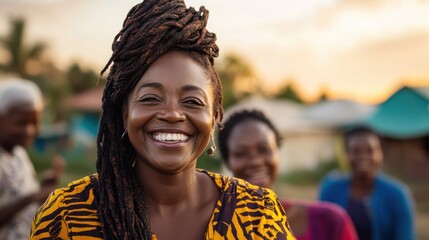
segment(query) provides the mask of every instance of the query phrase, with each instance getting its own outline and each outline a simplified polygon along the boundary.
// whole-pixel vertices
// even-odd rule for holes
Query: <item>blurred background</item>
[[[281,178],[276,187],[278,195],[295,198],[316,199],[318,184],[323,175],[335,168],[348,170],[342,149],[341,133],[346,127],[359,123],[369,126],[383,137],[385,154],[384,170],[408,184],[416,201],[417,223],[420,239],[429,239],[429,209],[429,86],[429,0],[270,0],[262,2],[257,0],[215,0],[188,0],[186,5],[197,7],[204,4],[210,11],[209,30],[216,33],[221,53],[215,65],[223,81],[226,116],[236,110],[249,107],[263,110],[274,122],[286,140],[281,152],[282,160],[280,166]],[[44,116],[42,131],[30,152],[33,161],[38,171],[47,168],[52,154],[61,153],[67,161],[68,168],[62,184],[95,172],[96,140],[104,79],[97,84],[100,71],[111,55],[111,42],[118,31],[129,9],[141,1],[86,0],[0,0],[0,80],[16,75],[33,80],[42,88],[47,106]],[[215,171],[224,171],[218,159],[205,156],[199,160],[199,166]]]

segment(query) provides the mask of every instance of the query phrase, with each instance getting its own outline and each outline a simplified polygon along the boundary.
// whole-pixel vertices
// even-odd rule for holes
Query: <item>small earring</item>
[[[123,141],[125,136],[126,134],[127,136],[127,130],[125,130],[121,136],[121,141]]]
[[[214,137],[213,135],[211,136],[212,140],[212,146],[207,150],[207,154],[210,156],[213,156],[215,153],[217,148],[215,144]]]
[[[136,160],[134,159],[131,165],[132,168],[134,168],[136,163]]]

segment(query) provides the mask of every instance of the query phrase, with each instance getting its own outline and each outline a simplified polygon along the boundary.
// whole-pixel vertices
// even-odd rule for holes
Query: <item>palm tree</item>
[[[9,35],[5,37],[0,38],[0,46],[6,51],[9,56],[8,61],[0,65],[0,69],[6,72],[10,72],[15,73],[23,77],[27,77],[30,75],[28,71],[28,63],[31,61],[35,61],[39,60],[42,54],[46,47],[44,43],[39,42],[29,45],[24,45],[25,21],[23,18],[19,18],[11,20],[11,29]]]

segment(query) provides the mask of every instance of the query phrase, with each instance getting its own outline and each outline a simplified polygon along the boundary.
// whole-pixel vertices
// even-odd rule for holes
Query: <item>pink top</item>
[[[301,236],[295,236],[297,240],[346,240],[358,240],[356,231],[350,218],[346,212],[342,208],[335,204],[317,201],[317,202],[292,201],[288,200],[281,200],[281,203],[287,212],[290,207],[297,204],[301,206],[307,207],[308,213],[308,225],[305,233]]]

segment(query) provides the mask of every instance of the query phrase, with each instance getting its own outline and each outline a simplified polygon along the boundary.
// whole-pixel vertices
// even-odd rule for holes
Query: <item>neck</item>
[[[352,190],[352,195],[359,198],[362,197],[370,195],[372,191],[374,184],[375,180],[375,176],[373,175],[360,175],[354,174],[352,180],[352,186],[351,184]]]
[[[1,148],[5,151],[9,153],[12,153],[15,146],[11,145],[4,144],[0,144]]]
[[[150,208],[156,211],[161,211],[161,208],[167,208],[172,207],[176,208],[194,201],[197,194],[197,183],[195,166],[176,173],[162,173],[148,166],[136,164],[136,169],[139,182],[143,189]]]

